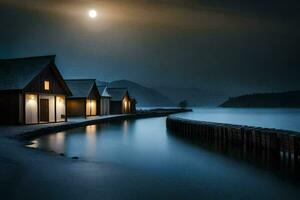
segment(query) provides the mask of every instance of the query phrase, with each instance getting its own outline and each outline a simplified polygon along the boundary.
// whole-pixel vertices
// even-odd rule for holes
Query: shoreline
[[[44,134],[48,134],[85,126],[101,123],[106,123],[106,122],[123,120],[130,119],[148,118],[155,117],[160,117],[186,112],[191,112],[193,109],[183,109],[177,108],[179,109],[156,109],[138,112],[131,114],[107,115],[90,117],[86,118],[71,118],[66,122],[53,123],[32,125],[0,125],[0,138],[5,137],[19,140],[20,141],[28,140],[39,136]]]
[[[108,161],[102,162],[98,162],[81,159],[75,159],[65,156],[59,156],[56,152],[46,151],[39,149],[27,148],[21,143],[22,141],[12,137],[0,137],[0,193],[2,198],[7,199],[96,199],[100,197],[104,199],[140,199],[147,193],[146,199],[168,199],[173,192],[173,188],[168,190],[160,189],[163,185],[157,186],[159,177],[144,173],[136,169],[124,166],[117,163]],[[215,199],[222,198],[222,195],[216,195]],[[231,194],[235,197],[233,191]]]
[[[24,145],[26,141],[33,136],[50,133],[57,130],[57,126],[65,128],[73,128],[72,122],[48,125],[18,126],[0,127],[1,134],[0,135],[0,192],[2,199],[96,199],[100,196],[106,199],[140,199],[139,194],[136,194],[136,187],[145,183],[151,185],[154,181],[152,177],[145,176],[145,181],[137,180],[135,178],[139,172],[124,167],[112,162],[95,162],[79,159],[72,159],[71,157],[61,156],[55,152],[46,151],[39,149],[28,148]],[[77,124],[76,126],[83,126],[96,122],[100,123],[110,121],[112,117],[116,120],[131,119],[166,116],[178,112],[187,112],[191,110],[166,110],[158,112],[143,113],[121,116],[110,116],[103,119],[88,119],[87,122]],[[110,188],[116,188],[120,185],[128,185],[117,193],[113,192]],[[137,176],[144,176],[142,173]]]

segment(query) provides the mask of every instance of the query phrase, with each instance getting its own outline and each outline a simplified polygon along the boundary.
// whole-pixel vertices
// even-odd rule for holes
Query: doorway
[[[40,99],[40,122],[45,123],[49,122],[49,100],[47,99]]]

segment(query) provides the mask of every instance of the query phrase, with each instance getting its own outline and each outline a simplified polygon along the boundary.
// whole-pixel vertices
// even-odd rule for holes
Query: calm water
[[[99,125],[94,125],[49,135],[41,137],[35,140],[35,147],[54,151],[58,153],[65,153],[67,157],[76,156],[88,161],[105,162],[118,166],[129,173],[134,172],[133,178],[138,184],[143,186],[140,192],[147,197],[147,193],[155,197],[182,198],[191,198],[198,199],[202,197],[206,199],[279,199],[296,198],[300,196],[300,187],[297,179],[292,180],[290,169],[280,163],[262,160],[263,155],[245,153],[231,147],[218,147],[207,144],[197,144],[173,136],[165,129],[165,118],[152,118],[110,123]],[[241,120],[241,116],[247,117],[245,112],[239,110],[237,116],[232,115],[230,121],[234,118]],[[300,111],[286,111],[286,115],[293,116]],[[206,119],[212,119],[213,111],[209,111]],[[276,121],[280,118],[278,111],[274,111]],[[220,119],[224,120],[229,113],[224,112]],[[184,114],[194,118],[196,114]],[[119,185],[121,191],[125,186]],[[200,113],[201,118],[206,114]],[[262,110],[255,113],[266,112]],[[132,183],[128,181],[127,185]]]
[[[243,125],[255,126],[267,128],[273,128],[289,130],[300,132],[300,109],[243,109],[221,108],[193,108],[193,112],[178,114],[185,118],[205,121]]]

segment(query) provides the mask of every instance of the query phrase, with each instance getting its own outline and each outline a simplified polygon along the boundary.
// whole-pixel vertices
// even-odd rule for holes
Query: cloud
[[[242,14],[239,10],[232,6],[231,0],[228,4],[221,3],[217,0],[213,1],[215,3],[208,3],[211,1],[203,1],[191,0],[187,2],[180,0],[93,0],[38,0],[23,0],[21,3],[17,0],[0,0],[2,4],[13,6],[19,9],[25,9],[37,12],[44,12],[53,15],[60,15],[63,17],[75,18],[80,22],[85,16],[87,10],[91,8],[98,9],[101,15],[103,23],[114,25],[115,24],[119,25],[146,26],[173,31],[221,31],[233,31],[251,29],[259,29],[262,27],[268,27],[272,26],[272,20],[247,14]]]
[[[258,88],[263,84],[271,88],[282,87],[290,88],[299,85],[298,71],[299,61],[296,52],[299,41],[299,30],[297,18],[286,18],[280,11],[276,14],[274,5],[268,7],[265,0],[259,1],[251,0],[255,3],[245,0],[236,5],[233,0],[220,0],[184,1],[108,0],[102,1],[72,0],[0,0],[0,23],[6,28],[1,31],[0,40],[3,56],[9,55],[7,49],[11,49],[11,56],[28,56],[52,53],[58,54],[58,62],[64,72],[70,76],[82,73],[82,65],[90,69],[85,71],[86,77],[97,74],[111,78],[119,78],[124,77],[152,83],[154,79],[163,84],[182,84],[212,87],[214,85],[221,88],[245,85],[245,87],[254,86]],[[95,7],[102,15],[97,20],[91,20],[86,16],[87,10]],[[168,72],[168,80],[163,76]]]

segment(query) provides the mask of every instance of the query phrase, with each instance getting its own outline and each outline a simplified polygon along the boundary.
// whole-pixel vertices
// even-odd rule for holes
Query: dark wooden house
[[[105,85],[101,85],[103,86],[98,86],[98,89],[101,96],[100,101],[99,111],[100,115],[109,115],[110,113],[110,103],[111,97],[108,93],[107,90],[107,86]]]
[[[107,88],[107,91],[110,96],[111,96],[110,105],[110,113],[113,114],[125,114],[134,113],[136,110],[136,100],[130,96],[128,91],[127,88]]]
[[[74,79],[70,80],[65,80],[66,83],[70,89],[73,95],[67,98],[67,115],[70,117],[86,117],[99,115],[99,108],[98,110],[100,99],[100,95],[98,89],[96,85],[96,80],[94,79]]]
[[[10,59],[0,59],[0,124],[33,124],[57,122],[63,122],[67,121],[66,110],[66,97],[71,95],[71,91],[66,84],[55,64],[55,56],[42,56],[36,57]]]

